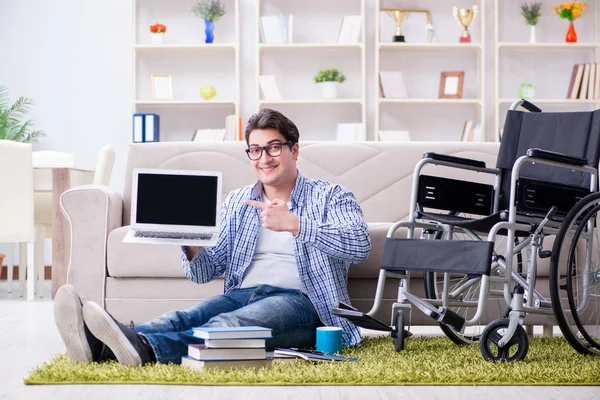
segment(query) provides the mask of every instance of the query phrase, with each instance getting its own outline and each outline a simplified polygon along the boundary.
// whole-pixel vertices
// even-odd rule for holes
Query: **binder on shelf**
[[[144,124],[144,114],[134,114],[133,119],[133,143],[142,143],[144,140],[143,128]]]
[[[144,142],[158,142],[160,138],[159,137],[159,115],[155,114],[145,114],[144,133]]]
[[[160,141],[160,117],[156,114],[149,114],[137,113],[133,115],[133,143],[156,142]]]

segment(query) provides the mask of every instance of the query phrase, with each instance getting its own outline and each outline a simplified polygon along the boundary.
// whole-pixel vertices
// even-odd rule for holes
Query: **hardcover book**
[[[266,359],[266,350],[263,348],[209,348],[203,344],[190,344],[188,347],[188,356],[198,360],[208,361],[206,360],[247,360]]]
[[[221,360],[217,361],[199,360],[187,356],[183,356],[181,366],[197,370],[200,370],[212,368],[220,368],[224,369],[229,368],[259,368],[264,367],[269,369],[272,365],[272,359],[248,360]]]
[[[271,338],[272,336],[271,329],[257,326],[243,326],[239,327],[201,327],[193,328],[192,331],[194,336],[205,339],[223,339],[228,338],[232,339],[234,338],[238,339],[247,338]]]

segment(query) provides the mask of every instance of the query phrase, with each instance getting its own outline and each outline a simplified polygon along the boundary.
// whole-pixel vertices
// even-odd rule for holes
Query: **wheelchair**
[[[456,344],[478,343],[483,359],[491,361],[517,361],[526,358],[530,342],[522,323],[527,314],[538,314],[558,324],[563,335],[573,348],[580,353],[600,355],[600,240],[596,223],[600,207],[600,194],[597,190],[600,149],[600,110],[589,112],[545,113],[531,102],[521,99],[511,105],[505,121],[496,168],[489,168],[484,162],[450,155],[426,153],[414,169],[409,219],[394,224],[388,231],[373,306],[367,314],[341,303],[331,312],[364,328],[390,332],[396,352],[404,349],[404,341],[410,334],[410,318],[413,307],[437,321],[444,334]],[[381,303],[386,278],[399,278],[397,302],[392,305],[392,316],[390,325],[374,317]],[[475,179],[469,181],[424,174],[425,168],[471,170]],[[536,289],[538,260],[549,258],[549,299]],[[409,291],[411,273],[423,273],[425,297],[419,297]],[[555,239],[551,249],[545,248],[547,238]],[[493,184],[477,182],[485,174]]]

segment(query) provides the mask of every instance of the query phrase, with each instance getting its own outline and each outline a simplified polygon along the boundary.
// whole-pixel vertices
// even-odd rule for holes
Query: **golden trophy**
[[[394,42],[405,42],[405,38],[402,32],[401,27],[402,22],[408,17],[410,13],[422,13],[426,14],[427,21],[426,30],[428,30],[428,41],[432,43],[433,37],[433,27],[431,19],[431,14],[429,10],[417,9],[401,9],[385,8],[381,8],[380,11],[386,12],[393,18],[396,23],[396,30],[393,39]]]
[[[393,18],[396,23],[396,31],[392,42],[405,42],[405,38],[403,34],[402,35],[401,25],[404,20],[408,14],[408,13],[402,10],[394,9],[386,9],[383,11],[387,11],[389,15]]]
[[[475,5],[470,9],[453,7],[453,15],[461,27],[462,26],[464,28],[463,32],[460,38],[460,43],[471,43],[471,37],[469,33],[467,28],[475,19],[478,13],[479,9],[477,5]]]

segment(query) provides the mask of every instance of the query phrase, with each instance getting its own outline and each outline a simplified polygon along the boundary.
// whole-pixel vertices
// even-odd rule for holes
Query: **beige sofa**
[[[125,187],[122,195],[106,187],[86,186],[70,190],[62,196],[61,205],[71,225],[72,249],[67,281],[76,287],[84,300],[93,300],[105,306],[117,319],[138,324],[170,310],[185,308],[223,292],[223,279],[200,285],[188,281],[183,274],[180,262],[180,248],[173,246],[123,244],[122,240],[128,229],[130,217],[131,170],[135,167],[181,169],[222,170],[224,177],[224,195],[241,186],[252,183],[255,179],[244,150],[245,142],[194,143],[164,142],[131,145],[128,152],[125,176]],[[370,230],[373,248],[367,261],[350,267],[348,286],[352,304],[362,311],[370,311],[373,301],[385,236],[392,223],[407,218],[411,189],[413,168],[427,150],[481,160],[494,168],[499,143],[355,142],[308,142],[301,144],[298,168],[307,176],[341,184],[354,192],[362,208]],[[398,289],[397,280],[387,280],[383,300],[377,316],[385,322],[390,323],[392,303],[396,300]],[[448,176],[491,182],[490,177],[472,172],[451,171]],[[412,315],[412,323],[416,325],[435,323],[416,310]],[[411,290],[419,295],[423,293],[423,282],[416,273],[411,282]],[[537,282],[543,293],[548,293],[543,276]],[[547,265],[541,262],[540,275],[547,275]]]

